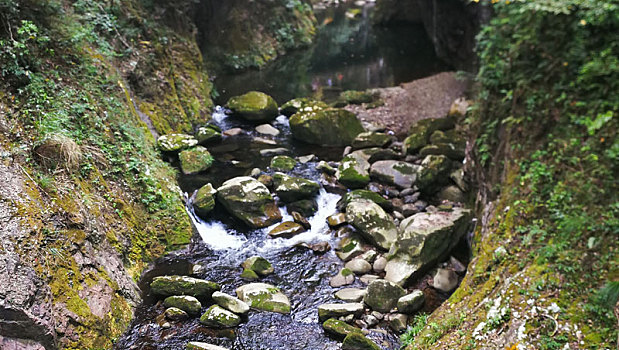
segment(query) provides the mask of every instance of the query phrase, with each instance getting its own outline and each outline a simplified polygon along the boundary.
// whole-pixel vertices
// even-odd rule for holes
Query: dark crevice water
[[[144,302],[137,309],[135,318],[127,332],[116,343],[115,349],[167,350],[184,349],[188,341],[201,341],[235,350],[282,349],[328,350],[341,348],[341,342],[326,335],[318,320],[317,308],[320,304],[337,302],[333,295],[339,288],[329,287],[329,280],[345,265],[331,250],[321,255],[297,244],[327,242],[334,248],[338,240],[326,223],[326,218],[336,212],[336,203],[341,196],[321,190],[317,198],[319,210],[309,219],[312,229],[289,239],[272,239],[268,237],[269,229],[249,229],[233,219],[218,205],[207,222],[198,218],[188,204],[187,210],[197,229],[192,244],[184,250],[171,253],[159,259],[142,276],[139,285],[143,292]],[[264,70],[218,77],[216,83],[221,94],[220,101],[249,90],[261,90],[273,95],[280,103],[288,99],[301,96],[335,96],[341,90],[388,86],[426,76],[448,68],[435,57],[431,43],[421,27],[374,28],[369,25],[367,6],[361,19],[352,20],[345,17],[346,7],[326,9],[319,17],[321,22],[332,17],[332,22],[322,28],[313,47],[282,58]],[[164,307],[160,301],[149,294],[149,284],[155,276],[172,274],[190,275],[220,283],[223,292],[234,295],[236,288],[248,282],[241,279],[241,262],[253,255],[263,256],[273,264],[276,272],[259,281],[279,286],[291,301],[291,315],[251,311],[237,328],[220,330],[202,326],[195,317],[184,321],[169,322],[169,327],[162,327]],[[252,124],[226,115],[224,107],[216,107],[212,121],[223,129],[240,128],[244,131],[208,148],[215,158],[214,164],[207,172],[192,176],[179,176],[179,186],[189,199],[196,189],[209,182],[217,187],[230,178],[246,175],[256,166],[269,175],[273,173],[268,167],[272,156],[262,156],[259,150],[286,147],[291,156],[316,155],[315,159],[304,164],[299,163],[289,174],[318,181],[321,173],[315,168],[319,160],[340,160],[343,148],[328,148],[304,144],[292,140],[286,116],[280,116],[272,124],[281,132],[276,136],[259,135]],[[369,331],[368,337],[385,349],[399,349],[399,337],[384,323]],[[423,290],[427,298],[423,312],[431,312],[449,296],[428,286],[430,275],[425,275],[413,287]],[[467,247],[463,242],[454,254],[461,262],[468,262]],[[285,207],[280,207],[285,221],[292,220]],[[365,287],[358,278],[351,287]],[[203,304],[203,312],[209,304]],[[171,159],[177,165],[178,159]]]

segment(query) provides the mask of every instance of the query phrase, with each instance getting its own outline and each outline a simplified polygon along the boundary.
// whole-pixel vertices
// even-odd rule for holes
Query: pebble
[[[346,263],[345,266],[347,268],[357,275],[362,275],[367,273],[371,271],[372,267],[372,265],[368,262],[367,261],[360,258],[355,258]]]
[[[362,317],[362,321],[363,321],[366,323],[368,327],[372,327],[378,324],[379,322],[377,318],[370,314],[369,315],[365,315]]]
[[[384,272],[387,263],[387,259],[385,257],[381,256],[374,261],[373,268],[373,270],[378,273]]]
[[[236,136],[241,134],[242,132],[243,134],[243,129],[239,128],[231,128],[233,129],[229,129],[223,132],[223,135],[228,136]]]
[[[263,149],[259,151],[261,156],[269,156],[285,154],[291,152],[286,148],[280,147],[282,148],[264,149]]]
[[[279,135],[280,131],[274,127],[269,124],[261,124],[263,125],[258,125],[255,129],[258,133],[268,135],[275,136]]]
[[[313,154],[309,154],[311,155],[301,156],[297,157],[298,161],[303,164],[305,164],[309,162],[314,160],[317,157]]]

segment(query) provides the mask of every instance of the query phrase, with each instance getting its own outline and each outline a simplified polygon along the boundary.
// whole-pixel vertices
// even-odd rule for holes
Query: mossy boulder
[[[201,342],[189,342],[186,346],[186,350],[229,350],[226,348],[215,345],[210,344]]]
[[[269,226],[281,220],[281,214],[275,202],[266,186],[252,177],[237,177],[226,181],[217,190],[217,199],[227,210],[231,214],[249,226],[255,228],[260,228]]]
[[[366,294],[364,298],[364,303],[369,306],[372,310],[385,313],[396,307],[398,300],[407,293],[405,291],[401,286],[386,280],[375,280],[368,285]]]
[[[388,209],[391,205],[389,201],[381,196],[380,194],[367,190],[362,189],[359,189],[348,192],[337,202],[337,209],[341,211],[345,211],[348,204],[354,200],[361,199],[365,199],[370,200],[379,205],[384,209]]]
[[[171,296],[167,297],[164,301],[164,306],[168,307],[172,307],[180,309],[191,315],[196,315],[200,313],[202,305],[199,300],[192,296],[183,295],[181,296]]]
[[[208,150],[204,147],[200,146],[195,147],[181,151],[179,155],[180,163],[182,172],[187,175],[197,174],[206,170],[212,165],[214,159]]]
[[[274,190],[282,201],[287,202],[292,202],[313,197],[319,192],[320,188],[319,184],[315,182],[302,178],[289,176],[282,173],[274,173],[273,178]]]
[[[153,294],[161,296],[187,295],[195,297],[199,299],[209,299],[214,291],[218,291],[221,287],[217,283],[201,279],[194,278],[186,276],[172,275],[170,276],[158,276],[154,278],[150,285]]]
[[[249,121],[254,121],[259,122],[266,121],[270,121],[274,119],[278,116],[278,106],[274,99],[270,96],[264,93],[256,91],[252,91],[243,95],[230,98],[226,105],[234,114]]]
[[[293,115],[289,120],[292,133],[294,138],[308,143],[326,146],[345,146],[350,144],[358,134],[364,131],[360,121],[357,118],[355,114],[344,109],[329,108],[309,111],[301,111]]]
[[[449,178],[453,165],[452,161],[445,156],[441,155],[427,155],[421,163],[421,167],[418,172],[417,178],[415,183],[422,193],[428,194],[432,194],[438,191],[443,186],[449,184]]]
[[[184,134],[166,134],[168,135],[163,135],[158,138],[157,143],[160,150],[164,152],[177,152],[196,146],[199,142],[193,136]]]
[[[424,157],[428,155],[442,155],[446,156],[451,159],[457,161],[462,161],[465,156],[465,152],[464,147],[460,148],[455,145],[451,143],[438,143],[424,146],[419,152],[419,155]]]
[[[212,298],[215,303],[224,308],[228,310],[237,314],[245,314],[249,312],[250,307],[246,303],[235,297],[218,291],[213,293]]]
[[[373,97],[372,94],[366,91],[348,90],[340,93],[338,100],[343,102],[346,104],[358,104],[369,103],[373,101]]]
[[[423,147],[427,145],[433,132],[437,130],[446,130],[454,128],[455,124],[455,118],[451,117],[444,117],[446,118],[429,119],[425,119],[418,121],[411,126],[409,130],[409,136],[403,141],[403,152],[409,154],[413,154]]]
[[[175,307],[170,307],[165,310],[164,315],[167,319],[174,321],[178,321],[186,319],[189,317],[187,313],[187,312]]]
[[[273,170],[284,171],[290,171],[296,166],[297,162],[294,158],[287,156],[274,156],[271,161],[270,166]]]
[[[352,147],[356,149],[368,148],[377,147],[383,147],[389,144],[392,140],[390,136],[384,133],[374,132],[363,132],[358,134],[352,142]]]
[[[351,154],[359,155],[369,162],[369,163],[373,163],[377,161],[384,160],[395,160],[401,158],[401,155],[392,149],[388,148],[373,147],[371,148],[366,148],[354,151]]]
[[[323,304],[318,306],[318,314],[319,320],[325,320],[331,318],[336,318],[344,316],[351,315],[359,316],[364,312],[364,307],[362,303],[332,303],[328,304]]]
[[[215,143],[221,141],[222,137],[221,129],[214,125],[208,125],[203,127],[199,127],[195,133],[195,137],[198,141],[199,144],[210,144]]]
[[[213,187],[212,184],[208,183],[200,188],[196,193],[192,203],[193,208],[196,214],[204,218],[214,209],[215,205],[215,196],[217,192]]]
[[[225,309],[218,305],[211,305],[200,318],[200,323],[210,327],[221,328],[229,328],[238,326],[240,324],[241,320],[239,316],[230,311]]]
[[[410,188],[415,183],[420,166],[401,161],[389,160],[383,160],[373,163],[370,169],[370,176],[375,180],[387,184],[396,186],[401,189]]]
[[[304,199],[296,201],[287,204],[286,206],[289,212],[297,212],[301,214],[306,217],[312,216],[318,209],[318,202],[314,199]]]
[[[315,111],[321,109],[329,108],[327,104],[321,101],[318,101],[307,98],[297,98],[287,102],[281,106],[280,110],[282,114],[288,117],[292,116],[298,112]]]
[[[259,256],[252,256],[244,261],[242,264],[242,268],[254,271],[257,274],[261,276],[265,276],[270,274],[274,272],[274,268],[270,262],[264,258]]]
[[[248,304],[252,308],[264,311],[275,312],[285,314],[289,314],[291,308],[289,299],[280,291],[280,289],[272,285],[263,283],[251,283],[246,285],[241,286],[236,289],[236,293],[238,298]]]
[[[330,318],[322,324],[323,329],[328,333],[336,337],[342,338],[351,333],[356,332],[363,332],[359,328],[352,326],[343,321],[334,318]]]
[[[254,280],[258,280],[259,278],[258,274],[254,271],[249,269],[243,269],[243,270],[240,276],[242,279],[247,280],[253,281]]]
[[[350,332],[344,339],[341,350],[381,350],[381,348],[375,343],[369,339],[361,333],[357,332]]]
[[[396,240],[398,235],[398,231],[394,223],[393,218],[386,213],[381,207],[372,201],[364,199],[358,199],[349,203],[346,208],[346,220],[359,231],[359,233],[371,243],[385,250],[389,250],[391,246]]]
[[[268,233],[270,237],[277,238],[281,237],[284,238],[289,238],[305,231],[305,228],[301,225],[297,223],[292,221],[283,222],[275,227]]]
[[[465,201],[465,195],[459,187],[455,185],[451,185],[441,189],[436,196],[439,200],[447,200],[456,203],[461,203]]]
[[[367,185],[370,180],[370,173],[369,175],[370,163],[365,158],[358,154],[351,154],[343,158],[337,170],[336,175],[337,180],[346,187],[353,189],[361,188]]]

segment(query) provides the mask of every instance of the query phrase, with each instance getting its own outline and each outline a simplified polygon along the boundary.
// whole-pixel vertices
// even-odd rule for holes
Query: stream
[[[195,215],[188,199],[187,210],[198,232],[189,248],[163,256],[143,275],[139,285],[143,292],[144,302],[137,308],[136,316],[129,329],[116,343],[115,349],[184,349],[188,341],[201,341],[235,350],[282,349],[328,350],[341,348],[341,343],[327,336],[318,321],[317,307],[321,304],[336,302],[332,294],[339,289],[330,287],[329,280],[345,265],[332,250],[320,255],[301,245],[328,242],[331,247],[337,247],[337,240],[325,219],[336,212],[336,203],[341,197],[322,188],[317,196],[318,210],[309,220],[311,229],[289,239],[268,237],[269,228],[250,229],[236,221],[219,205],[210,214],[211,220],[205,221]],[[264,70],[217,76],[215,83],[220,94],[218,102],[223,104],[229,97],[253,90],[259,90],[271,95],[280,103],[295,97],[306,96],[333,98],[342,90],[390,86],[446,70],[447,66],[438,60],[422,27],[404,26],[393,28],[375,28],[370,25],[371,6],[363,7],[361,19],[350,19],[345,14],[350,4],[318,12],[319,23],[326,23],[325,18],[331,18],[330,24],[322,26],[312,47],[280,58]],[[238,327],[221,330],[205,327],[195,318],[173,323],[170,327],[162,327],[162,314],[165,309],[149,292],[148,287],[154,276],[174,274],[187,275],[220,283],[223,292],[234,295],[236,288],[248,282],[241,278],[241,263],[252,255],[259,255],[272,262],[275,272],[259,281],[277,286],[290,299],[292,312],[288,315],[251,310]],[[269,166],[272,156],[262,156],[260,150],[282,147],[289,149],[291,156],[315,155],[314,160],[299,164],[287,174],[319,182],[320,172],[315,168],[319,160],[339,161],[344,148],[328,148],[309,145],[293,141],[286,116],[280,116],[271,124],[281,132],[276,136],[259,135],[254,129],[254,125],[226,114],[226,109],[219,106],[214,109],[212,122],[224,130],[240,127],[243,131],[238,135],[224,138],[222,142],[208,148],[216,161],[206,173],[179,177],[179,186],[189,199],[196,190],[208,182],[217,187],[230,178],[247,175],[255,167],[272,176]],[[371,330],[366,336],[385,349],[399,349],[399,336],[383,326]],[[437,294],[436,300],[428,302],[423,311],[430,312],[448,296]],[[284,221],[293,219],[283,205],[280,209]],[[358,279],[350,287],[365,287]],[[427,286],[422,278],[419,288]]]

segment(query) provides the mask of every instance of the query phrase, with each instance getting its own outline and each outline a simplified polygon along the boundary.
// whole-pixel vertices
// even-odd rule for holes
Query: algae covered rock
[[[327,146],[345,146],[350,144],[358,134],[364,131],[360,121],[359,121],[354,113],[342,109],[328,108],[309,111],[301,111],[293,115],[289,121],[293,137],[299,140],[312,144]]]
[[[400,298],[406,294],[405,290],[403,288],[396,284],[386,280],[376,280],[369,283],[366,294],[364,298],[364,303],[368,305],[373,310],[380,312],[388,312],[396,306]]]
[[[239,316],[225,309],[218,305],[211,305],[200,318],[200,323],[210,327],[223,328],[229,328],[238,326],[240,324],[241,320]]]
[[[174,321],[184,320],[185,319],[189,317],[187,313],[187,312],[175,307],[170,307],[165,310],[164,315],[167,319]]]
[[[362,254],[364,252],[362,243],[360,237],[354,235],[342,238],[339,243],[336,254],[342,261],[347,261],[357,256]]]
[[[221,141],[222,137],[221,129],[214,125],[208,125],[203,127],[199,127],[195,133],[195,137],[198,141],[199,144],[207,144],[216,142]]]
[[[238,298],[246,303],[251,307],[255,309],[286,314],[290,313],[290,308],[291,308],[289,299],[280,291],[280,289],[272,285],[263,283],[251,283],[246,285],[241,286],[236,289],[236,293]]]
[[[225,181],[217,190],[217,199],[227,210],[227,211],[250,227],[259,228],[266,227],[281,220],[281,214],[275,202],[266,186],[257,180],[250,177],[238,177]]]
[[[189,175],[196,174],[206,170],[212,165],[214,159],[210,153],[207,149],[201,146],[197,146],[180,152],[179,157],[180,161],[181,169],[184,174]]]
[[[159,276],[154,278],[150,285],[153,294],[161,296],[188,295],[201,299],[210,298],[214,291],[218,291],[220,287],[217,283],[205,280],[184,276],[172,275],[170,276]]]
[[[164,301],[164,306],[171,308],[171,307],[180,309],[184,311],[189,314],[195,315],[199,314],[202,306],[200,302],[196,298],[192,296],[183,295],[181,296],[171,296],[167,297]]]
[[[212,298],[218,305],[228,310],[237,314],[245,314],[250,311],[249,305],[237,298],[233,296],[218,291],[213,293]]]
[[[274,190],[282,201],[287,202],[292,202],[313,197],[319,192],[320,186],[315,182],[302,178],[289,176],[282,173],[275,173],[273,177]]]
[[[465,153],[464,148],[457,147],[457,146],[451,143],[436,143],[424,147],[419,151],[419,155],[424,157],[428,155],[443,155],[453,160],[457,161],[461,161],[465,158]]]
[[[370,200],[379,205],[384,209],[390,207],[390,202],[379,194],[368,190],[358,189],[359,190],[354,190],[347,193],[338,201],[337,206],[338,210],[343,211],[345,210],[347,205],[351,202],[358,199],[365,199]]]
[[[340,93],[338,100],[343,102],[347,104],[358,104],[369,103],[373,101],[373,97],[371,93],[364,91],[351,90],[347,90]]]
[[[380,160],[371,165],[370,176],[374,179],[380,182],[396,186],[402,189],[409,188],[416,182],[417,174],[421,167],[416,165],[401,161],[389,160]]]
[[[256,91],[252,91],[243,95],[230,98],[226,105],[233,113],[249,121],[270,121],[274,119],[278,116],[278,106],[274,99],[270,96],[261,92]]]
[[[284,171],[289,171],[293,169],[297,163],[297,161],[293,158],[288,156],[284,156],[282,155],[280,156],[276,156],[271,160],[270,167],[275,170]]]
[[[358,134],[352,142],[352,147],[356,149],[378,147],[383,147],[391,142],[391,137],[385,133],[373,132],[363,132]]]
[[[213,210],[215,206],[215,195],[217,191],[213,188],[212,184],[208,183],[200,188],[196,193],[192,203],[192,205],[196,214],[204,218],[205,218],[207,214]]]
[[[449,177],[452,166],[452,161],[445,156],[441,155],[427,155],[421,163],[421,167],[418,172],[417,179],[415,183],[422,193],[431,194],[437,191],[444,185],[449,183]]]
[[[377,204],[369,200],[359,199],[349,203],[346,208],[346,215],[347,221],[353,225],[361,234],[365,238],[373,244],[387,251],[396,240],[398,235],[398,231],[391,217]]]
[[[369,339],[359,332],[350,332],[345,338],[342,345],[342,350],[380,350],[381,348],[375,343]]]
[[[409,136],[404,140],[403,147],[403,153],[412,154],[428,144],[430,138],[433,132],[437,130],[447,130],[455,127],[455,118],[451,117],[444,117],[446,118],[429,119],[425,119],[418,121],[411,126],[409,130]]]
[[[241,266],[245,269],[251,270],[255,272],[261,276],[265,276],[270,274],[274,272],[274,269],[269,261],[262,257],[258,256],[252,256],[244,261]]]
[[[321,101],[312,100],[308,98],[298,98],[291,100],[282,105],[280,109],[282,114],[288,117],[293,115],[298,112],[309,111],[313,111],[327,108],[328,106],[327,104]]]
[[[354,189],[361,188],[365,186],[369,183],[370,179],[369,168],[370,170],[370,163],[360,155],[356,154],[350,154],[342,159],[336,173],[336,177],[339,182],[349,188]]]
[[[361,332],[361,329],[350,325],[345,322],[339,320],[334,318],[330,318],[322,324],[323,329],[328,333],[333,335],[337,337],[341,337],[342,338],[351,333],[356,332]]]
[[[167,135],[163,135],[158,138],[157,143],[160,150],[164,152],[176,152],[196,146],[199,142],[193,136],[184,134],[169,134]]]
[[[304,199],[296,201],[287,204],[288,211],[295,211],[307,217],[312,216],[318,209],[318,202],[314,199]]]
[[[318,306],[318,315],[320,320],[325,320],[331,318],[335,318],[343,316],[351,315],[360,316],[364,309],[363,304],[359,303],[330,303],[328,304],[323,304]]]

